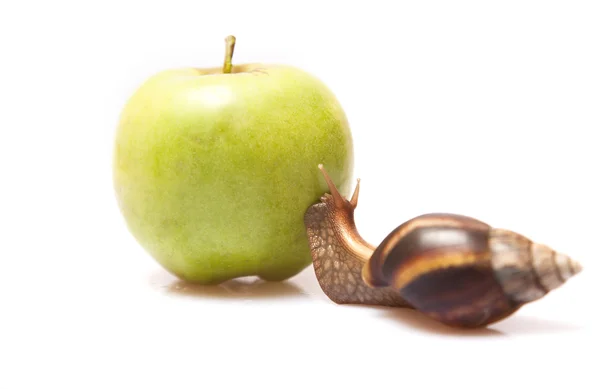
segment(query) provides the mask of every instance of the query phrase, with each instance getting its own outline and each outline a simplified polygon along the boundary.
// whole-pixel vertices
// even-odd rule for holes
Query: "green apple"
[[[132,96],[123,109],[116,134],[113,169],[114,185],[120,210],[132,234],[142,247],[168,271],[184,280],[207,284],[219,283],[237,277],[255,275],[265,280],[284,280],[298,273],[312,262],[303,221],[304,212],[328,190],[317,167],[319,163],[324,164],[343,195],[349,195],[353,170],[353,143],[346,115],[333,93],[317,78],[295,67],[263,64],[231,65],[235,38],[227,37],[225,63],[222,68],[168,70],[151,77]]]

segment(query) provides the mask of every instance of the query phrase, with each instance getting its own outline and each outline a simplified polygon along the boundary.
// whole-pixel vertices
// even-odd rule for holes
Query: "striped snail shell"
[[[354,223],[354,210],[358,202],[359,182],[350,202],[341,196],[324,168],[320,165],[331,193],[323,196],[321,201],[308,209],[304,218],[316,275],[322,289],[332,301],[342,304],[352,303],[414,308],[432,318],[451,326],[464,327],[481,327],[498,321],[512,314],[525,304],[541,298],[564,283],[569,278],[581,271],[581,265],[570,258],[512,231],[494,228],[474,218],[451,214],[425,214],[407,221],[394,230],[375,248],[361,238]]]

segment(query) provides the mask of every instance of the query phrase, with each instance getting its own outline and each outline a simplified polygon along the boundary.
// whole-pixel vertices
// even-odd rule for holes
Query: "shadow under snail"
[[[474,218],[452,214],[425,214],[407,221],[395,229],[375,248],[360,237],[354,222],[354,211],[357,205],[360,183],[358,179],[354,193],[349,201],[342,197],[324,168],[319,165],[328,185],[330,194],[325,193],[320,202],[309,207],[304,217],[315,272],[322,290],[333,301],[339,304],[363,304],[413,308],[447,325],[459,327],[482,327],[508,317],[525,304],[541,298],[582,270],[581,265],[568,257],[512,231],[494,228]]]

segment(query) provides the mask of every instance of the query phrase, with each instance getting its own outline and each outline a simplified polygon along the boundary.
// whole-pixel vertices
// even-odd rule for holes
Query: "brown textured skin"
[[[372,252],[374,248],[362,239],[356,229],[354,222],[354,208],[351,203],[345,200],[336,206],[333,195],[326,194],[321,198],[321,202],[310,207],[305,214],[304,219],[313,260],[313,264],[316,276],[323,291],[331,300],[339,304],[358,304],[377,305],[397,307],[410,307],[394,288],[371,288],[364,283],[361,276],[362,269]]]

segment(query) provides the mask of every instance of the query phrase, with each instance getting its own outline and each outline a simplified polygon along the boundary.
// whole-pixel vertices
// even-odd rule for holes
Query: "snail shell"
[[[451,214],[425,214],[407,221],[390,233],[376,249],[360,237],[354,224],[354,210],[357,204],[359,184],[350,202],[342,198],[324,169],[320,166],[331,191],[321,198],[321,202],[310,207],[304,216],[316,275],[322,288],[329,298],[338,303],[355,303],[410,307],[448,325],[462,327],[478,327],[487,325],[507,317],[525,304],[541,298],[564,283],[569,278],[581,271],[581,265],[568,257],[512,231],[494,228],[474,218]]]
[[[372,287],[393,286],[407,302],[420,311],[440,321],[457,326],[480,326],[497,321],[513,313],[524,304],[539,299],[581,270],[580,266],[565,255],[557,253],[548,247],[534,242],[515,232],[493,228],[478,220],[464,216],[449,214],[430,214],[417,217],[404,223],[387,236],[375,251],[363,268],[363,280]]]

